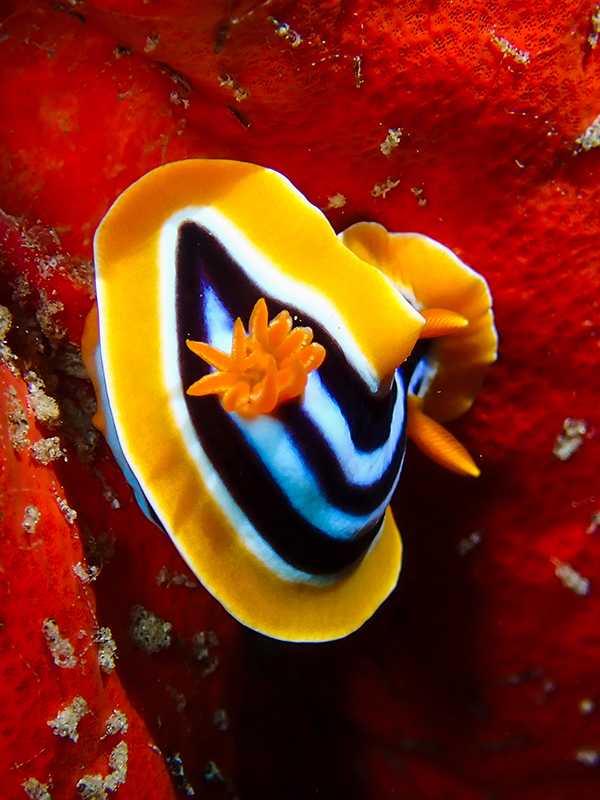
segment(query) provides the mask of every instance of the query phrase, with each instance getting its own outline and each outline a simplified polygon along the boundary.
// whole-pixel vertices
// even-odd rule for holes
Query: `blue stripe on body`
[[[363,487],[372,486],[383,478],[395,455],[403,434],[405,409],[404,404],[404,393],[399,375],[395,375],[398,391],[392,415],[389,437],[385,443],[372,451],[362,451],[354,444],[348,423],[336,401],[323,384],[317,372],[309,374],[303,402],[303,409],[312,422],[317,427],[345,474],[349,484]]]

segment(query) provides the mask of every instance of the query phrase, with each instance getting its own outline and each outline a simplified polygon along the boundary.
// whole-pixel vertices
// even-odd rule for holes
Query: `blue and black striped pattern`
[[[311,373],[303,399],[282,405],[273,413],[250,420],[225,412],[216,396],[184,397],[198,441],[235,502],[269,547],[293,569],[328,579],[344,574],[363,557],[381,528],[384,513],[398,480],[404,455],[405,439],[405,393],[410,374],[398,370],[388,389],[374,396],[328,331],[310,315],[310,309],[296,308],[292,297],[273,297],[266,288],[251,280],[241,264],[211,232],[194,221],[180,224],[176,258],[176,317],[180,375],[184,390],[211,369],[186,348],[184,340],[204,341],[228,353],[235,319],[239,316],[246,326],[257,299],[265,297],[271,319],[284,308],[291,313],[295,324],[311,326],[315,340],[324,346],[328,354],[317,372]]]

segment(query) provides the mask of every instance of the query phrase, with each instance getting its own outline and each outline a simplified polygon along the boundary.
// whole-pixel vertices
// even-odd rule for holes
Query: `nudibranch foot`
[[[480,471],[468,452],[459,441],[442,426],[422,411],[423,400],[410,393],[407,397],[407,435],[419,448],[426,455],[432,460],[450,471],[462,475],[476,477],[480,476]]]
[[[390,234],[375,223],[360,223],[337,237],[327,221],[282,175],[257,166],[234,161],[190,160],[168,164],[145,175],[116,200],[94,235],[97,317],[90,315],[82,350],[100,403],[97,419],[143,510],[166,531],[203,585],[242,623],[276,639],[316,642],[342,638],[363,625],[398,584],[403,544],[389,506],[404,462],[406,428],[431,451],[444,451],[443,438],[432,426],[467,410],[495,353],[495,338],[486,283],[442,246],[416,234]],[[457,455],[447,459],[456,469]]]

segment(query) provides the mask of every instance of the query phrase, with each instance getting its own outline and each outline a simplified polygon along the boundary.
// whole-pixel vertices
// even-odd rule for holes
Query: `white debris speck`
[[[56,342],[64,337],[66,333],[66,328],[54,318],[56,314],[64,310],[64,304],[60,301],[50,300],[46,291],[41,289],[39,293],[40,301],[35,317],[41,328],[45,336],[52,342]]]
[[[107,627],[102,627],[97,629],[94,635],[94,641],[98,646],[98,661],[102,671],[109,674],[114,670],[117,657],[117,648],[113,638],[111,630]]]
[[[587,431],[587,421],[570,418],[566,418],[563,423],[563,432],[556,439],[553,449],[553,453],[555,457],[562,461],[568,460],[576,451],[581,446],[584,437]]]
[[[29,424],[25,410],[19,399],[17,392],[13,385],[7,388],[7,408],[9,439],[14,450],[18,452],[26,448],[30,443],[28,436],[29,428]]]
[[[371,192],[374,197],[378,197],[380,196],[385,199],[387,195],[391,190],[399,185],[400,180],[395,180],[388,177],[384,183],[379,184],[375,184]]]
[[[174,586],[180,586],[191,589],[197,588],[198,584],[186,575],[182,573],[172,572],[164,565],[160,570],[156,577],[156,586],[164,586],[168,588]]]
[[[113,54],[117,60],[125,56],[130,56],[133,54],[133,50],[129,47],[124,45],[119,45],[113,50]],[[75,5],[81,0],[76,0],[73,3],[73,0],[69,0],[71,5]]]
[[[73,647],[67,639],[61,636],[59,629],[55,621],[51,619],[46,619],[43,624],[43,632],[55,664],[62,668],[74,668],[77,663],[77,657],[75,656]]]
[[[144,52],[149,53],[153,52],[157,47],[160,40],[160,36],[158,33],[154,33],[147,36],[145,41]]]
[[[340,193],[336,193],[328,198],[328,203],[325,209],[335,209],[340,208],[346,205],[347,199],[344,195]]]
[[[590,20],[591,28],[587,41],[592,49],[596,49],[600,35],[600,5],[595,10]]]
[[[234,94],[234,98],[237,102],[241,102],[246,99],[250,96],[250,92],[247,90],[239,86],[236,86],[233,93]]]
[[[72,568],[73,573],[80,579],[82,583],[86,585],[95,580],[100,572],[100,568],[96,566],[88,566],[81,562],[77,562]]]
[[[596,511],[598,512],[593,512],[590,516],[590,523],[587,528],[586,531],[587,534],[593,534],[597,531],[600,526],[600,512]]]
[[[49,792],[49,788],[47,784],[43,784],[34,778],[28,778],[22,785],[23,788],[29,800],[51,800],[51,796]]]
[[[220,770],[217,766],[214,761],[210,760],[206,765],[204,771],[204,777],[206,781],[214,783],[224,783],[225,781],[224,777]]]
[[[268,20],[272,25],[276,35],[290,42],[291,46],[294,48],[299,46],[303,41],[300,34],[290,28],[289,24],[283,23],[269,15]]]
[[[108,796],[104,789],[104,779],[99,775],[86,775],[81,779],[79,780],[76,786],[78,793],[83,800],[108,800]]]
[[[580,596],[585,596],[589,594],[590,588],[590,581],[579,573],[569,564],[561,561],[553,557],[551,560],[555,567],[555,574],[564,586]]]
[[[8,332],[12,326],[12,316],[8,308],[4,306],[0,305],[0,340],[3,340]]]
[[[169,95],[169,99],[172,104],[177,105],[182,105],[184,109],[189,108],[190,102],[188,98],[181,94],[177,90],[173,90]]]
[[[41,518],[40,510],[35,506],[30,505],[25,507],[24,512],[22,527],[28,534],[33,534]]]
[[[105,726],[105,735],[110,736],[115,735],[120,733],[125,734],[128,729],[128,720],[125,714],[116,708],[106,721]]]
[[[230,724],[229,717],[225,709],[218,709],[214,712],[213,719],[213,723],[219,731],[224,732],[228,730]]]
[[[427,205],[427,200],[424,196],[424,192],[423,188],[419,187],[411,187],[411,190],[410,190],[415,197],[418,205],[422,207]]]
[[[138,648],[147,654],[154,654],[161,650],[169,647],[171,643],[170,632],[172,627],[171,623],[164,621],[154,614],[137,604],[131,611],[132,624],[130,628],[131,637]]]
[[[234,78],[229,74],[225,74],[220,76],[218,80],[220,86],[229,89],[233,90],[237,84]]]
[[[4,363],[14,375],[20,374],[16,364],[16,357],[12,352],[5,339],[6,335],[12,326],[12,316],[6,307],[0,305],[0,363]]]
[[[95,469],[93,472],[94,476],[99,480],[102,485],[103,495],[111,507],[116,510],[122,507],[114,489],[109,484],[104,475],[100,471]]]
[[[57,504],[59,508],[63,514],[68,524],[74,524],[75,520],[77,517],[77,512],[69,507],[65,500],[57,495],[56,496]]]
[[[589,767],[596,767],[600,761],[600,751],[589,748],[581,748],[575,752],[574,757],[579,763]]]
[[[519,49],[504,37],[497,36],[494,31],[491,31],[490,37],[495,46],[504,54],[513,58],[515,62],[524,65],[529,63],[530,59],[530,52]]]
[[[237,102],[241,102],[246,99],[250,96],[250,92],[248,90],[238,86],[234,91],[234,98]]]
[[[226,74],[223,76],[219,77],[219,85],[225,88],[232,90],[234,98],[237,102],[241,102],[250,96],[250,92],[239,85],[239,83],[230,74]]]
[[[582,714],[587,716],[587,715],[591,714],[595,711],[596,707],[594,701],[588,698],[585,698],[580,701],[579,705],[579,709]]]
[[[460,541],[457,546],[459,556],[463,557],[473,550],[482,540],[482,533],[479,531],[475,531]]]
[[[125,741],[120,741],[116,746],[111,753],[109,759],[109,767],[110,771],[104,782],[104,788],[112,792],[116,792],[117,788],[125,783],[127,777],[128,755],[128,746]]]
[[[99,775],[85,775],[77,784],[77,790],[80,796],[85,800],[107,800],[108,796],[105,791],[115,792],[119,787],[125,783],[127,776],[128,754],[128,745],[124,742],[120,742],[113,750],[109,757],[109,772],[106,779]]]
[[[60,711],[54,719],[47,722],[48,726],[52,727],[55,735],[69,738],[73,741],[77,743],[79,736],[77,729],[79,722],[89,711],[88,706],[84,698],[80,696],[76,696],[70,704]]]
[[[47,465],[52,462],[61,459],[67,460],[67,453],[62,449],[59,437],[55,436],[38,440],[30,445],[30,450],[34,459],[43,465]]]
[[[14,282],[14,290],[12,294],[12,298],[19,306],[23,307],[25,299],[30,296],[32,291],[26,276],[20,275]]]
[[[576,139],[575,143],[581,150],[588,151],[599,146],[600,146],[600,114],[584,132]]]
[[[50,426],[56,425],[59,421],[60,415],[60,411],[56,400],[45,393],[45,385],[43,380],[33,371],[29,371],[24,377],[28,387],[28,392],[27,403],[29,407],[38,421]]]
[[[395,129],[389,129],[386,138],[380,145],[380,149],[383,155],[390,157],[393,151],[400,143],[403,132],[403,129],[399,127]]]
[[[113,509],[116,510],[120,509],[121,505],[119,500],[115,493],[109,487],[105,487],[103,494]]]
[[[218,657],[212,654],[211,649],[219,644],[216,634],[212,631],[200,632],[195,635],[192,640],[192,651],[195,658],[203,664],[203,676],[206,676],[215,671],[219,663]]]
[[[195,796],[195,792],[194,788],[187,777],[180,754],[175,752],[173,755],[167,756],[164,759],[170,774],[175,780],[175,782],[179,790],[183,792],[189,797]]]
[[[362,55],[355,55],[352,62],[353,64],[355,83],[356,89],[360,88],[364,81],[362,74]]]

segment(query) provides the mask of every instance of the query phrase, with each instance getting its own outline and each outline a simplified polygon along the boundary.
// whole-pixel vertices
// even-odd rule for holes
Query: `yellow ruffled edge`
[[[395,291],[338,243],[332,230],[320,221],[321,215],[278,174],[237,162],[187,161],[168,165],[148,174],[118,198],[99,227],[95,239],[99,323],[105,379],[121,447],[148,500],[181,553],[205,587],[243,624],[269,636],[289,641],[316,642],[341,638],[359,628],[380,606],[397,584],[402,558],[402,543],[390,509],[386,511],[384,527],[362,562],[346,577],[325,587],[283,581],[247,550],[201,480],[170,410],[168,393],[160,378],[161,351],[159,293],[159,237],[162,224],[181,208],[211,202],[233,214],[236,204],[258,206],[270,187],[274,189],[277,212],[269,206],[268,223],[280,223],[289,216],[304,223],[294,230],[294,242],[300,253],[303,240],[310,243],[310,258],[335,267],[332,271],[347,276],[342,285],[354,287],[344,294],[346,314],[355,293],[362,297],[361,308],[375,319],[396,317],[387,337],[378,331],[378,342],[387,342],[387,358],[396,348],[390,340],[404,306],[394,300]],[[89,320],[85,350],[93,352],[95,321]],[[418,332],[423,318],[404,314]],[[314,258],[316,252],[328,259],[324,263]],[[360,334],[369,338],[369,325]],[[205,184],[204,196],[198,188]]]
[[[480,388],[489,365],[496,360],[498,340],[491,309],[492,300],[487,283],[484,278],[462,262],[452,251],[429,237],[415,233],[390,233],[381,224],[361,221],[339,234],[340,241],[360,258],[378,268],[393,281],[401,293],[415,301],[419,310],[430,308],[444,308],[459,313],[469,321],[468,327],[456,333],[433,340],[430,355],[437,363],[437,370],[423,397],[422,412],[439,422],[445,422],[460,416],[469,409]]]

